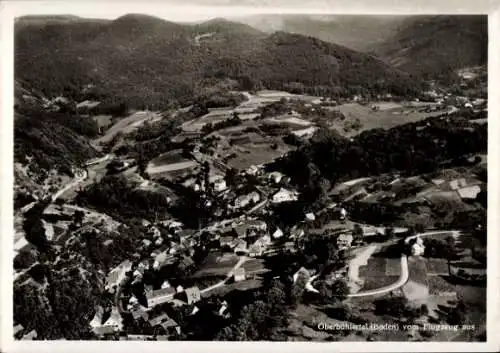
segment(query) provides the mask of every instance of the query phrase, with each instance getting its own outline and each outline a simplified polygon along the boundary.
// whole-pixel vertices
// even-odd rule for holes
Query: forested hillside
[[[406,94],[417,91],[420,85],[418,81],[411,80],[407,74],[377,59],[341,46],[323,42],[317,39],[283,32],[267,35],[248,26],[223,20],[214,20],[198,25],[180,25],[144,15],[127,15],[112,21],[97,21],[78,18],[66,21],[26,22],[21,18],[16,22],[15,41],[15,70],[17,79],[39,90],[49,97],[54,97],[62,94],[76,100],[95,99],[107,102],[126,101],[132,107],[152,106],[159,107],[171,101],[189,102],[206,80],[230,78],[239,82],[241,89],[260,88],[281,89],[292,83],[304,92],[321,91],[329,94],[348,95],[365,90]]]

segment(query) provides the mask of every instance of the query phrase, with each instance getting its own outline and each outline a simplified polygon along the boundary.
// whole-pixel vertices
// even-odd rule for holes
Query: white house
[[[283,231],[279,228],[277,228],[275,232],[272,234],[273,238],[277,239],[282,237],[284,235]]]
[[[250,175],[256,175],[260,174],[261,170],[261,166],[251,165],[246,171],[247,174]]]
[[[475,185],[471,186],[462,188],[457,191],[461,199],[475,199],[477,196],[481,191],[481,189],[479,185]]]
[[[282,188],[279,191],[273,195],[272,200],[273,203],[280,203],[285,202],[296,201],[298,198],[298,194],[296,191],[292,191]]]
[[[341,250],[346,249],[350,247],[353,241],[353,235],[350,233],[343,233],[345,234],[340,234],[337,239],[337,244],[339,249]]]
[[[221,192],[227,189],[226,181],[225,181],[223,177],[218,176],[214,181],[214,191],[219,192]]]
[[[310,221],[314,221],[316,218],[314,214],[314,213],[311,212],[306,214],[305,215],[306,220]]]
[[[268,176],[269,179],[273,181],[273,182],[277,184],[280,183],[284,176],[282,173],[275,171],[276,172],[271,172]]]
[[[340,211],[340,218],[341,220],[345,219],[347,215],[347,210],[346,212],[345,208],[342,208]]]
[[[419,244],[418,241],[411,246],[411,251],[412,255],[417,256],[421,256],[423,255],[425,250],[425,246],[423,244]]]

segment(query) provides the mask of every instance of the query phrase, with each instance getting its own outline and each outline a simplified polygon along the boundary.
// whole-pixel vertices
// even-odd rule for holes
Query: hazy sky
[[[434,0],[418,0],[418,7],[413,6],[414,0],[354,0],[340,2],[332,0],[314,0],[310,1],[298,0],[175,0],[162,1],[156,0],[102,2],[97,0],[77,1],[6,1],[7,9],[16,17],[26,15],[41,15],[70,14],[82,17],[113,19],[128,13],[143,13],[163,18],[170,21],[183,22],[207,20],[216,17],[231,17],[264,13],[372,13],[385,14],[396,11],[402,14],[419,13],[438,13],[443,11],[443,4]],[[470,2],[456,0],[448,2],[446,13],[480,12],[493,0],[477,0]],[[450,3],[456,5],[465,4],[461,6],[449,7]]]

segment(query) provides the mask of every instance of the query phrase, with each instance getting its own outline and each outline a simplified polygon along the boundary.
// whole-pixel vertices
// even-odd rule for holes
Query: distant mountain
[[[475,16],[469,15],[453,16],[416,16],[408,19],[402,24],[396,35],[388,39],[374,50],[375,53],[393,65],[407,71],[417,74],[421,74],[430,78],[442,77],[457,69],[474,66],[487,64],[488,38],[488,29],[487,16]]]
[[[403,16],[333,15],[270,14],[268,15],[257,15],[242,17],[235,17],[234,20],[239,21],[266,32],[271,33],[277,31],[282,31],[315,37],[324,41],[330,42],[345,46],[358,51],[368,52],[374,49],[388,38],[393,36],[398,31],[400,26],[408,16]]]
[[[311,36],[330,42],[340,44],[359,51],[370,53],[377,56],[398,68],[416,75],[422,75],[426,78],[438,78],[448,76],[453,70],[470,66],[483,65],[487,60],[487,16],[448,15],[430,16],[402,16],[326,15],[258,15],[235,19],[267,32],[283,31]]]
[[[240,88],[265,87],[272,89],[288,88],[291,84],[297,90],[320,92],[333,91],[344,94],[352,94],[361,90],[386,91],[403,94],[419,88],[414,81],[405,73],[371,56],[313,38],[282,32],[271,34],[262,32],[244,24],[218,19],[194,25],[182,25],[143,15],[126,15],[112,21],[99,21],[74,18],[69,21],[27,21],[23,18],[16,21],[15,36],[15,69],[16,79],[35,88],[50,97],[65,95],[77,100],[94,99],[109,101],[126,101],[129,105],[138,107],[142,105],[157,106],[172,100],[187,101],[196,95],[205,81],[230,78],[240,83]],[[93,85],[94,89],[82,91],[82,87]]]

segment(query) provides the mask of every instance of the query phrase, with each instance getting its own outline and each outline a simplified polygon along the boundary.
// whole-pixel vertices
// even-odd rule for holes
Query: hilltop
[[[282,89],[292,82],[297,89],[309,92],[320,90],[349,95],[367,89],[405,94],[419,88],[406,73],[368,55],[362,54],[342,46],[324,42],[315,38],[282,32],[271,34],[264,33],[242,24],[218,19],[195,25],[182,25],[143,15],[126,15],[112,21],[100,21],[80,19],[62,22],[35,23],[17,20],[15,32],[15,65],[16,79],[30,85],[50,97],[64,94],[76,100],[93,99],[108,101],[125,100],[132,106],[152,105],[169,101],[189,102],[199,91],[205,80],[230,78],[237,81],[242,89],[265,87],[271,89]],[[95,85],[94,89],[82,95],[82,86]]]
[[[257,15],[234,18],[236,20],[266,32],[271,33],[277,31],[282,31],[314,37],[324,41],[338,44],[362,52],[370,52],[383,42],[388,38],[396,34],[400,26],[408,16],[344,15],[312,15],[290,14],[283,15],[279,14],[267,14],[265,15]]]
[[[376,54],[398,68],[417,74],[432,78],[446,78],[449,73],[461,68],[487,64],[488,37],[487,16],[480,16],[464,15],[462,16],[416,16],[405,21],[396,35],[391,38],[374,50]]]

